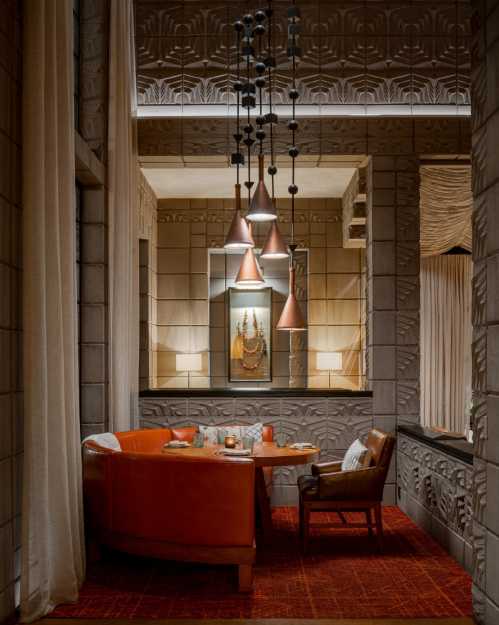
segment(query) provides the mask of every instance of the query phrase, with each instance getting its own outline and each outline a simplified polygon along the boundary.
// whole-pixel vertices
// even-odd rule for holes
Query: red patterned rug
[[[382,555],[377,553],[372,542],[362,530],[314,530],[309,556],[302,556],[297,539],[297,511],[294,507],[274,509],[275,538],[270,546],[258,549],[253,595],[242,595],[235,592],[236,572],[234,567],[177,563],[144,559],[118,554],[107,555],[105,560],[90,566],[78,604],[61,606],[52,613],[51,617],[76,618],[166,619],[171,618],[379,618],[458,617],[471,615],[471,581],[469,575],[431,538],[422,531],[396,507],[384,508],[385,543]],[[322,514],[324,521],[330,520],[327,514]]]

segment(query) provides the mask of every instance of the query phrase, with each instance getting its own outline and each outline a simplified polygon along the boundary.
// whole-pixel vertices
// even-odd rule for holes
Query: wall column
[[[474,13],[472,22],[475,28],[472,45],[472,111],[473,115],[472,146],[474,211],[473,222],[473,257],[474,267],[473,290],[473,347],[472,351],[474,422],[474,440],[473,535],[473,601],[476,621],[488,624],[499,623],[499,376],[499,201],[499,41],[499,0],[475,0],[473,7]]]
[[[400,156],[374,156],[370,159],[367,177],[367,210],[368,214],[367,235],[367,300],[368,304],[367,359],[368,384],[373,392],[374,426],[387,431],[394,431],[399,423],[419,423],[419,161],[414,155]],[[396,474],[394,463],[385,488],[385,501],[392,504],[396,501]]]

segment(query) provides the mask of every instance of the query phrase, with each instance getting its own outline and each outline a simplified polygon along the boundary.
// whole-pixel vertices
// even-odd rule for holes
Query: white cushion
[[[370,454],[366,446],[357,438],[351,445],[347,451],[342,462],[341,469],[343,471],[356,470],[366,466],[367,455]]]
[[[114,451],[121,451],[121,447],[120,443],[118,439],[114,433],[106,432],[108,433],[103,433],[91,435],[86,437],[83,442],[89,441],[93,441],[102,447],[110,449]]]

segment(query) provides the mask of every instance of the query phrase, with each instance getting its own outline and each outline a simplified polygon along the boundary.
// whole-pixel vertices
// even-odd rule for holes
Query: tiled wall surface
[[[473,159],[472,180],[474,199],[473,234],[473,341],[472,350],[474,419],[474,441],[475,445],[473,503],[474,528],[473,591],[475,616],[478,622],[490,625],[499,623],[499,380],[499,300],[498,296],[499,266],[499,97],[499,0],[474,0],[473,5],[474,16],[472,86],[473,108]]]
[[[373,392],[373,409],[375,425],[386,431],[395,431],[397,424],[419,423],[419,184],[418,159],[413,155],[401,156],[374,156],[368,165],[367,196],[368,225],[367,272],[367,308],[368,314],[367,337],[367,372],[368,384]],[[396,487],[393,473],[392,488]]]
[[[20,558],[21,492],[23,440],[22,355],[22,246],[21,173],[21,121],[22,59],[21,55],[22,35],[22,2],[18,0],[6,0],[0,4],[0,249],[0,623],[13,615],[19,588]]]
[[[156,271],[157,257],[157,198],[141,171],[139,171],[139,196],[138,200],[139,218],[139,227],[140,303],[140,351],[139,384],[141,390],[156,387],[156,358],[153,343],[153,339],[156,334],[157,288],[157,275]]]
[[[472,512],[473,466],[465,463],[400,433],[397,440],[397,470],[398,504],[414,521],[434,537],[468,572],[472,571],[472,548],[471,544],[473,531]]]
[[[81,236],[80,379],[80,416],[82,437],[107,430],[108,418],[108,267],[108,228],[107,189],[105,184],[82,186],[81,219]],[[85,0],[80,7],[81,20],[80,33],[80,122],[79,131],[86,147],[90,148],[96,156],[100,167],[107,159],[107,102],[109,15],[109,0]]]
[[[157,334],[153,342],[157,356],[157,387],[204,387],[221,385],[226,373],[226,358],[222,351],[222,338],[217,339],[221,326],[211,333],[212,346],[217,355],[208,363],[210,344],[210,319],[219,324],[224,315],[223,289],[230,285],[237,272],[237,257],[208,253],[208,249],[223,248],[224,237],[232,219],[233,201],[229,199],[158,200],[157,306]],[[313,199],[301,198],[297,200],[295,236],[299,248],[308,250],[308,273],[305,266],[297,272],[298,296],[305,311],[308,290],[309,333],[307,337],[294,337],[291,351],[297,353],[308,349],[308,368],[300,372],[302,357],[293,360],[291,376],[298,384],[298,378],[314,388],[362,388],[361,363],[361,318],[364,295],[361,285],[362,249],[342,249],[341,199]],[[287,290],[286,267],[273,261],[266,261],[262,266],[271,286],[275,287],[274,302],[274,326],[277,321]],[[175,352],[204,352],[203,371],[189,375],[175,371]],[[289,374],[286,370],[285,352],[289,350],[288,337],[283,333],[274,333],[274,345],[278,345],[275,373],[281,385]],[[321,371],[316,368],[317,351],[337,351],[343,354],[342,370],[335,372]],[[279,223],[284,236],[289,236],[291,224],[289,199],[278,199]],[[255,230],[256,247],[262,248],[267,228],[260,223]]]
[[[273,425],[275,434],[286,433],[290,442],[301,441],[312,442],[321,448],[320,461],[337,460],[343,458],[345,451],[356,437],[365,437],[373,425],[372,399],[368,397],[306,398],[295,397],[287,399],[249,398],[173,398],[140,398],[141,427],[208,425],[248,424],[259,422]],[[298,467],[278,467],[274,471],[273,505],[297,504],[297,476],[310,471],[308,464]],[[385,503],[394,505],[393,488],[387,487],[385,494]]]

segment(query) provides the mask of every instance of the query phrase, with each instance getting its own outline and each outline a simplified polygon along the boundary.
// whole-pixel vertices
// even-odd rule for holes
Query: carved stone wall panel
[[[409,437],[399,433],[397,448],[397,470],[399,494],[399,504],[410,516],[417,515],[417,519],[425,518],[425,526],[438,540],[442,540],[442,526],[446,527],[452,540],[448,540],[447,544],[454,544],[452,554],[465,566],[470,568],[469,555],[472,539],[473,530],[472,513],[471,515],[473,492],[472,475],[473,467]]]
[[[474,548],[473,577],[473,599],[475,620],[486,625],[499,621],[499,601],[495,574],[497,559],[496,536],[499,532],[499,515],[496,504],[497,489],[494,483],[497,472],[497,457],[495,451],[499,442],[495,422],[497,416],[494,405],[497,400],[495,384],[497,363],[494,354],[497,348],[493,330],[497,323],[495,306],[497,283],[497,227],[495,221],[495,192],[489,187],[499,176],[499,161],[498,157],[499,131],[496,121],[499,110],[497,96],[497,34],[499,27],[498,1],[483,2],[472,0],[471,58],[472,102],[472,183],[474,199],[473,230],[473,259],[475,267],[473,283],[473,341],[472,348],[474,444],[475,452],[473,490],[473,544]]]
[[[106,161],[107,149],[108,65],[109,21],[109,0],[87,0],[81,3],[80,44],[80,97],[79,108],[80,112],[79,129],[82,136],[100,160]]]
[[[414,209],[418,202],[417,195],[418,185],[413,183],[415,175],[405,153],[443,154],[464,153],[469,149],[469,123],[464,123],[458,119],[387,119],[380,118],[372,119],[320,118],[322,119],[304,118],[300,120],[299,142],[303,153],[317,155],[364,155],[370,152],[381,154],[398,154],[400,162],[397,166],[402,174],[398,182],[398,199],[400,215],[398,219],[399,240],[414,241],[418,229]],[[191,118],[149,119],[140,118],[138,122],[139,152],[140,156],[166,156],[218,154],[230,155],[233,150],[233,125],[230,119],[204,119],[200,121]],[[289,134],[286,128],[287,118],[281,118],[276,128],[275,154],[287,154],[289,146]]]
[[[304,103],[363,104],[400,103],[452,104],[469,102],[469,16],[466,11],[458,11],[459,0],[453,0],[441,4],[419,2],[417,8],[402,2],[373,4],[354,1],[342,4],[313,1],[302,4],[302,54],[298,71],[298,80]],[[177,64],[189,78],[183,81],[180,98],[193,103],[222,102],[228,97],[227,85],[220,82],[218,70],[235,69],[234,35],[230,25],[243,9],[228,0],[190,2],[184,5],[177,2],[165,4],[148,0],[136,0],[137,78],[139,104],[165,104],[178,103],[178,92],[164,84],[169,63]],[[274,54],[277,60],[279,77],[276,81],[276,101],[286,102],[286,92],[290,77],[290,65],[286,53],[286,4],[276,1],[275,6],[275,21]],[[190,68],[199,68],[200,72],[191,72]],[[153,66],[156,74],[148,73]],[[251,4],[243,8],[251,11]]]

